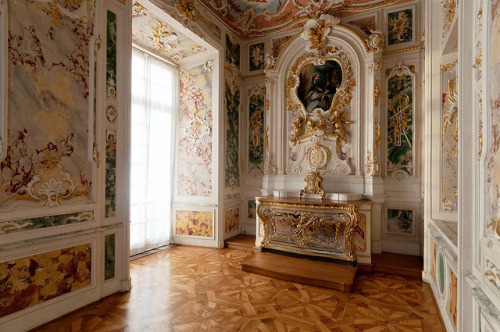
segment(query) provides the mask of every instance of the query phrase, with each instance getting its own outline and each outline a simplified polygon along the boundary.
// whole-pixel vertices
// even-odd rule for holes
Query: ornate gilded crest
[[[322,187],[322,183],[323,179],[317,170],[311,172],[305,177],[304,181],[306,182],[306,186],[301,190],[300,191],[299,195],[301,198],[304,193],[311,194],[320,194],[323,199],[325,195],[325,192]]]

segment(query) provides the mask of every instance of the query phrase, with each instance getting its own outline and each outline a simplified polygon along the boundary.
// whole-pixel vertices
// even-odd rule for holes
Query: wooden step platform
[[[395,274],[419,278],[422,278],[423,262],[422,257],[418,256],[412,256],[400,254],[390,253],[385,252],[381,254],[372,254],[373,272],[379,272]]]
[[[259,248],[255,248],[255,239],[256,239],[255,235],[241,234],[239,234],[235,236],[226,240],[225,241],[225,247],[228,248],[247,251],[256,252],[260,251]]]
[[[356,273],[356,267],[347,266],[328,262],[314,261],[264,252],[260,252],[241,262],[243,271],[251,272],[265,275],[271,277],[299,283],[310,284],[316,286],[324,287],[346,292],[350,291],[353,284]]]

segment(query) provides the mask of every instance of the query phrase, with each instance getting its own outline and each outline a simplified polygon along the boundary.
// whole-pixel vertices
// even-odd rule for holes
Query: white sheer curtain
[[[176,75],[174,67],[146,53],[134,48],[132,62],[132,90],[131,153],[131,220],[130,251],[132,255],[169,243],[171,224],[171,201],[172,171],[173,113]]]

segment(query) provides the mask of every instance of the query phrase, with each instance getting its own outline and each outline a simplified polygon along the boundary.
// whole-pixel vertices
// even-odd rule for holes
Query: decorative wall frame
[[[254,199],[250,200],[248,200],[247,209],[247,218],[250,219],[256,219],[256,200]]]
[[[111,233],[113,234],[108,234],[104,236],[104,280],[108,280],[112,279],[116,277],[116,233]]]
[[[240,223],[240,207],[232,207],[234,208],[225,209],[224,212],[224,236],[230,235],[235,233],[239,231],[241,226]]]
[[[216,228],[215,225],[217,221],[215,217],[215,211],[213,208],[205,207],[196,207],[196,208],[185,206],[173,207],[173,236],[178,237],[204,239],[208,239],[212,240],[215,239],[215,232]],[[204,224],[205,224],[209,227],[206,230]],[[192,235],[188,234],[192,231]]]
[[[249,45],[248,54],[249,63],[248,64],[248,71],[251,72],[260,71],[264,69],[264,42],[260,42],[260,43],[251,44]]]
[[[15,257],[1,257],[0,270],[8,272],[4,277],[6,287],[2,290],[7,295],[6,303],[12,303],[1,312],[0,318],[19,311],[41,305],[45,301],[70,293],[77,294],[83,292],[83,289],[88,289],[95,287],[96,281],[95,262],[96,241],[87,239],[84,243],[81,239],[68,245],[68,241],[63,241],[55,246],[46,247],[42,250],[34,250],[30,253],[17,253]],[[35,274],[36,270],[23,269],[27,261],[31,261],[50,278],[41,278]],[[23,270],[24,277],[20,279],[16,274],[17,270]],[[28,287],[32,290],[27,294],[23,291]]]
[[[232,76],[228,76],[225,81],[225,97],[224,101],[225,113],[225,133],[226,138],[225,151],[225,187],[233,189],[240,186],[239,143],[239,131],[240,121],[239,117],[240,113],[240,101],[241,95],[238,81]]]
[[[399,62],[399,65],[388,72],[389,73],[386,77],[387,97],[387,139],[386,143],[387,153],[387,159],[386,176],[395,178],[399,180],[406,178],[415,176],[415,150],[412,145],[415,140],[414,120],[415,100],[415,73],[408,67]]]
[[[29,21],[32,14],[36,15],[40,8],[32,8],[28,3],[19,3],[19,10],[7,12],[8,1],[0,1],[0,62],[2,73],[0,80],[0,156],[2,172],[0,203],[4,208],[9,209],[22,205],[51,208],[79,201],[94,203],[97,163],[92,159],[94,130],[92,126],[93,113],[92,86],[89,79],[92,75],[95,32],[95,8],[92,1],[84,1],[69,9],[55,3],[52,14],[35,21]],[[53,50],[51,34],[56,29],[59,38],[68,40]],[[8,32],[14,43],[6,43],[7,20],[13,21]],[[22,94],[26,86],[40,85],[29,94]],[[81,59],[81,70],[74,70],[74,58]],[[29,23],[33,25],[33,32],[28,34],[24,26]],[[37,63],[34,59],[43,53],[46,61]],[[11,105],[12,110],[7,114],[8,99],[16,100]],[[7,85],[15,92],[7,94]],[[23,158],[13,157],[22,151]],[[37,49],[31,48],[36,39]],[[7,126],[11,134],[7,138]],[[50,4],[39,4],[48,8]],[[23,111],[29,109],[29,116]],[[28,57],[34,61],[25,61]]]
[[[440,200],[439,212],[456,213],[458,205],[458,140],[459,136],[458,119],[458,104],[457,81],[457,62],[456,60],[448,64],[441,66],[441,95],[443,96],[441,106],[441,139],[439,171],[440,180],[439,183],[439,202]]]
[[[292,144],[308,136],[313,136],[314,130],[322,130],[326,136],[331,137],[335,136],[346,141],[346,127],[347,121],[342,111],[352,98],[354,88],[356,84],[354,77],[353,68],[347,54],[338,47],[327,46],[321,50],[321,53],[309,52],[298,58],[292,67],[286,83],[287,111],[299,114],[293,120],[293,133],[290,138]],[[331,75],[328,79],[329,83],[338,78],[335,74],[341,70],[340,75],[341,84],[335,83],[335,93],[332,94],[333,98],[327,103],[328,108],[316,103],[317,106],[306,100],[314,97],[307,98],[307,92],[299,90],[317,85],[317,89],[327,89],[328,84],[318,69],[327,64],[331,66]],[[311,83],[303,82],[310,75]],[[322,92],[322,95],[329,97],[326,91],[315,91]],[[315,80],[319,82],[316,85]],[[323,86],[319,86],[321,82]]]
[[[487,193],[485,198],[486,206],[484,218],[486,232],[488,236],[493,236],[496,240],[500,239],[500,179],[497,178],[500,171],[500,163],[498,162],[500,155],[500,147],[498,143],[500,136],[500,83],[498,79],[500,71],[500,56],[498,51],[500,48],[500,0],[495,0],[484,3],[489,4],[486,17],[490,16],[490,26],[486,43],[488,47],[485,55],[488,62],[486,71],[488,86],[485,90],[486,96],[484,97],[485,105],[489,105],[486,112],[486,117],[482,117],[485,121],[484,136],[485,143],[484,150],[484,166],[486,183],[483,192]],[[484,140],[482,131],[479,135],[480,144]]]
[[[106,44],[107,48],[106,65],[106,89],[108,97],[117,98],[117,62],[116,64],[117,56],[117,15],[109,9],[107,12],[107,31]]]
[[[214,81],[214,70],[209,70],[214,65],[207,62],[203,64],[197,64],[192,67],[182,69],[179,74],[180,81],[179,90],[179,110],[176,117],[177,136],[176,141],[177,149],[176,153],[175,170],[177,178],[174,189],[178,196],[187,199],[193,198],[210,200],[214,191],[214,162],[212,156],[214,152],[213,142],[214,138],[214,127],[213,114],[214,110],[213,101],[214,91],[213,87]]]
[[[22,231],[37,230],[44,228],[48,228],[72,224],[88,222],[93,222],[95,219],[93,210],[88,210],[86,211],[82,211],[46,216],[33,217],[29,218],[15,219],[0,221],[0,235],[2,234],[13,233]]]
[[[248,169],[248,173],[254,176],[259,175],[263,173],[264,151],[264,145],[265,139],[264,135],[265,111],[265,89],[258,86],[256,86],[250,90],[248,96]]]
[[[386,51],[392,51],[396,49],[406,48],[416,46],[419,42],[418,37],[420,36],[419,31],[419,23],[417,19],[417,8],[414,4],[410,6],[403,6],[384,10],[384,23],[383,31],[386,37],[385,46],[386,44]]]
[[[226,44],[225,42],[226,48],[226,64],[233,67],[238,70],[240,70],[240,62],[241,56],[240,49],[240,45],[235,39],[233,36],[226,34]]]
[[[416,208],[387,208],[386,213],[386,218],[384,228],[384,233],[387,234],[399,236],[415,237],[416,233],[416,226],[417,222],[416,215]]]
[[[317,169],[322,173],[342,174],[346,175],[352,173],[352,167],[346,157],[342,158],[339,154],[343,146],[349,145],[350,139],[349,125],[354,122],[349,120],[349,105],[356,85],[353,67],[346,53],[339,47],[326,46],[319,51],[308,52],[299,57],[291,67],[287,80],[286,88],[288,122],[291,127],[289,138],[290,145],[287,172],[293,174],[303,174]]]
[[[457,1],[455,0],[441,0],[442,14],[442,43],[444,43],[447,39],[448,34],[450,33],[455,16],[457,8]]]
[[[106,185],[105,190],[105,218],[111,218],[116,216],[116,196],[117,192],[116,181],[117,153],[117,135],[115,130],[106,130],[106,156],[105,177],[105,181]]]

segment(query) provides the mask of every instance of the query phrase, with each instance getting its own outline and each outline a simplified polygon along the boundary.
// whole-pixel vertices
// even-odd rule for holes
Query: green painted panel
[[[439,257],[439,289],[441,294],[445,293],[444,292],[445,284],[445,274],[444,259],[442,254],[440,252]]]
[[[115,234],[105,235],[105,280],[109,280],[115,276]]]
[[[0,221],[0,234],[10,233],[29,230],[53,227],[90,221],[94,220],[94,211],[82,211],[84,212],[79,212],[49,216],[45,216],[33,218],[29,218],[5,221]]]

